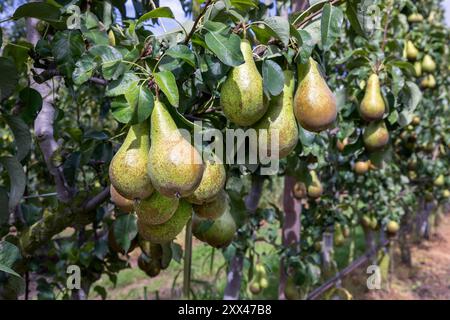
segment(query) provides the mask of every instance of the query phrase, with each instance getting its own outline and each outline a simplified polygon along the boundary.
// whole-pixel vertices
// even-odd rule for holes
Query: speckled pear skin
[[[151,117],[151,145],[149,153],[148,170],[148,174],[155,189],[160,193],[169,197],[186,197],[194,193],[201,181],[204,169],[204,165],[200,154],[195,147],[190,144],[181,134],[166,108],[161,102],[155,101],[154,107]]]
[[[389,139],[389,133],[385,124],[384,121],[378,121],[372,122],[365,128],[363,135],[363,139],[365,146],[368,150],[377,150],[382,148],[388,143]]]
[[[111,200],[115,205],[117,207],[122,211],[128,213],[132,211],[133,211],[134,205],[134,201],[130,199],[128,199],[119,194],[112,184],[110,186],[110,194]]]
[[[150,179],[147,174],[148,154],[150,146],[149,129],[149,124],[147,120],[141,123],[131,126],[125,139],[122,145],[111,161],[109,168],[109,175],[111,183],[120,195],[128,199],[143,199],[151,195],[154,190]]]
[[[244,57],[245,63],[233,68],[229,74],[227,79],[222,86],[221,91],[221,103],[225,116],[232,122],[241,126],[249,126],[255,123],[263,116],[267,109],[267,105],[264,101],[263,94],[263,81],[253,59],[252,49],[249,41],[245,39],[241,41],[241,51]]]
[[[179,199],[174,197],[167,197],[155,191],[151,196],[147,198],[142,200],[136,201],[136,212],[139,221],[143,223],[152,225],[165,223],[167,221],[171,218],[177,209],[179,205]]]
[[[271,142],[271,130],[278,130],[279,140],[279,144],[278,148],[279,154],[279,159],[283,158],[290,154],[298,143],[298,129],[296,120],[294,115],[293,106],[294,87],[295,85],[294,75],[292,71],[284,71],[285,83],[281,94],[272,98],[269,104],[268,111],[260,121],[255,125],[255,129],[267,129],[267,146],[268,150],[265,151],[268,156],[272,156],[272,151],[270,150]]]
[[[209,202],[199,205],[193,205],[193,209],[196,215],[202,218],[212,219],[216,219],[224,213],[228,206],[228,197],[226,192],[222,189],[213,201]]]
[[[174,239],[181,232],[188,221],[192,215],[192,205],[181,198],[178,208],[171,218],[163,224],[153,225],[142,223],[139,219],[137,225],[139,234],[142,238],[151,242],[160,244],[168,242]]]
[[[383,115],[385,111],[385,104],[381,92],[379,79],[377,74],[373,74],[369,77],[365,91],[365,94],[361,102],[359,110],[361,116],[364,120],[369,121],[379,120],[383,118]]]
[[[221,216],[213,220],[213,224],[204,232],[200,226],[200,223],[207,220],[203,218],[199,217],[195,214],[193,215],[192,226],[193,234],[200,240],[205,242],[211,246],[217,248],[223,248],[228,246],[231,242],[236,232],[236,224],[233,218],[227,209]]]
[[[297,120],[302,127],[309,131],[318,132],[326,129],[330,127],[336,119],[337,115],[336,101],[334,95],[321,75],[318,69],[317,63],[311,58],[307,64],[298,66],[299,78],[299,84],[294,99],[294,113]]]
[[[191,196],[186,199],[191,203],[200,205],[211,201],[215,199],[219,193],[224,187],[226,180],[226,173],[224,165],[216,155],[214,155],[212,161],[205,161],[205,168],[202,179],[198,187]]]

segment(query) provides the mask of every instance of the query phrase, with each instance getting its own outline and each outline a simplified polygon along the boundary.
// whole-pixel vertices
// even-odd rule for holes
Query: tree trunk
[[[300,235],[301,222],[300,217],[302,209],[301,202],[293,196],[292,190],[296,182],[295,178],[290,176],[285,176],[283,200],[284,218],[282,229],[282,243],[284,247],[296,246],[296,251],[299,251]],[[286,283],[287,277],[283,259],[280,262],[280,276],[278,296],[281,301],[285,299],[284,291]]]
[[[412,265],[411,254],[410,248],[409,235],[411,232],[411,212],[406,212],[403,216],[401,220],[401,227],[399,231],[399,243],[400,247],[401,259],[402,263],[409,267],[413,266]]]
[[[244,257],[245,251],[236,251],[235,255],[232,259],[230,263],[229,270],[227,276],[227,283],[226,287],[224,291],[224,300],[235,300],[239,299],[239,296],[241,285],[243,270],[242,272],[243,267]],[[252,176],[252,186],[250,192],[246,198],[245,203],[247,210],[249,214],[253,214],[256,210],[258,206],[262,193],[262,187],[264,182],[263,177],[256,175]]]

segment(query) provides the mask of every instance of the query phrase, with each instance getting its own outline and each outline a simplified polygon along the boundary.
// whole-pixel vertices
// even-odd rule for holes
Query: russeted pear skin
[[[313,169],[311,172],[310,170],[311,179],[311,183],[308,185],[307,190],[308,196],[312,198],[316,198],[320,197],[323,193],[323,187],[318,177],[316,172]]]
[[[125,139],[122,145],[111,161],[109,168],[109,175],[111,183],[120,195],[128,199],[143,199],[151,195],[154,190],[150,179],[147,174],[148,155],[150,144],[148,120],[141,123],[131,126]]]
[[[151,242],[160,244],[168,242],[174,239],[181,232],[188,221],[192,214],[192,205],[188,202],[184,200],[180,200],[178,208],[171,218],[163,224],[153,225],[143,223],[138,220],[137,226],[139,234],[142,238]]]
[[[377,74],[372,74],[369,78],[367,84],[364,97],[360,105],[359,111],[362,118],[367,121],[372,121],[382,119],[385,111],[385,103],[382,96],[380,86],[379,78]]]
[[[196,214],[201,218],[216,219],[224,213],[228,206],[228,200],[227,193],[223,190],[221,190],[214,200],[210,202],[205,203],[201,205],[193,205],[193,209]]]
[[[214,155],[211,161],[205,161],[205,168],[202,179],[198,187],[191,196],[186,199],[191,203],[200,205],[214,200],[223,188],[225,184],[226,180],[226,174],[224,165],[216,155]]]
[[[298,129],[293,110],[293,99],[295,82],[293,71],[284,71],[284,76],[285,80],[283,90],[281,94],[272,98],[269,104],[268,111],[260,121],[255,125],[255,129],[262,130],[260,129],[267,130],[267,143],[265,153],[268,157],[272,155],[271,145],[272,141],[271,140],[272,130],[278,130],[278,155],[279,159],[283,158],[290,154],[296,146],[298,141]]]
[[[423,59],[422,62],[422,70],[426,72],[434,72],[436,69],[436,64],[430,55],[426,54]]]
[[[415,46],[412,41],[408,40],[406,46],[406,55],[407,59],[411,61],[416,60],[417,57],[419,52],[417,48]]]
[[[165,223],[167,221],[171,218],[177,209],[179,204],[179,199],[175,197],[167,197],[163,195],[158,192],[154,192],[151,196],[145,199],[136,201],[136,212],[139,221],[143,223],[152,225]]]
[[[110,184],[110,192],[111,200],[115,205],[117,207],[124,212],[128,213],[132,211],[134,207],[134,201],[126,198],[119,194],[112,184],[111,186]]]
[[[363,135],[363,140],[366,148],[370,151],[380,149],[384,147],[388,143],[389,139],[389,133],[385,124],[384,121],[378,121],[372,122],[365,128]]]
[[[223,248],[228,246],[231,242],[236,232],[236,224],[233,218],[228,210],[219,217],[213,220],[212,224],[207,230],[202,230],[201,223],[207,220],[203,218],[199,217],[195,214],[193,215],[192,226],[193,234],[200,240],[208,244],[213,247],[218,248]]]
[[[156,99],[151,117],[151,145],[149,153],[148,170],[148,174],[155,189],[163,195],[170,197],[186,197],[194,193],[201,181],[204,169],[204,165],[200,154],[194,146],[183,137],[169,113],[161,102]]]
[[[224,114],[232,122],[241,126],[249,126],[254,124],[263,116],[267,109],[267,105],[264,103],[263,92],[263,81],[253,59],[253,55],[251,45],[247,39],[242,39],[240,45],[241,51],[244,57],[244,63],[232,69],[222,86],[221,90],[220,99]]]
[[[298,69],[299,73],[299,83],[294,100],[294,113],[297,120],[302,127],[309,131],[318,132],[326,129],[330,127],[336,119],[337,115],[336,100],[334,95],[321,75],[316,62],[311,57],[306,65],[299,65]]]

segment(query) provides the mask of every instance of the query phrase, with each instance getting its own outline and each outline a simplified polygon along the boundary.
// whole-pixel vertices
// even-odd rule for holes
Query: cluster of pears
[[[363,139],[365,147],[370,151],[378,150],[384,147],[389,142],[389,133],[383,118],[385,111],[385,103],[381,91],[379,78],[377,74],[373,73],[369,78],[365,89],[365,93],[359,107],[359,111],[361,118],[369,123],[364,130]]]
[[[364,229],[369,230],[369,229],[374,230],[374,231],[378,229],[378,221],[375,216],[364,214],[361,218],[361,224]]]
[[[348,226],[346,225],[343,226],[339,223],[335,223],[334,227],[333,242],[335,246],[339,247],[343,245],[345,241],[345,239],[349,237],[350,235],[350,230]]]
[[[404,55],[409,61],[414,62],[414,66],[415,76],[419,78],[423,75],[423,72],[427,73],[422,79],[420,84],[424,88],[428,88],[433,89],[436,85],[436,80],[433,74],[436,69],[436,64],[431,55],[427,54],[423,55],[422,61],[416,61],[420,53],[411,40],[407,40],[405,47]]]
[[[166,108],[159,100],[155,100],[154,107],[150,120],[131,126],[122,145],[113,158],[110,164],[109,173],[111,184],[111,199],[121,209],[126,212],[136,211],[138,219],[138,229],[141,237],[155,244],[163,244],[171,241],[181,232],[187,222],[192,216],[193,205],[198,206],[209,205],[213,201],[225,203],[224,196],[218,197],[222,193],[226,178],[224,165],[217,160],[214,164],[209,161],[205,164],[199,152],[181,133]]]
[[[320,197],[323,193],[323,188],[322,184],[317,175],[316,171],[312,170],[309,173],[311,179],[309,183],[305,183],[301,181],[296,182],[296,183],[293,187],[292,193],[295,198],[300,200],[307,196],[311,198],[316,199]]]
[[[249,285],[249,291],[254,295],[260,294],[263,290],[267,288],[269,284],[267,277],[267,273],[265,268],[263,264],[259,263],[258,262],[255,266],[253,279]]]
[[[311,58],[304,64],[298,65],[298,88],[294,95],[295,84],[293,72],[288,70],[284,71],[284,86],[282,92],[277,96],[267,99],[264,94],[262,78],[253,59],[252,47],[248,40],[243,39],[240,46],[244,59],[244,63],[233,68],[221,88],[221,104],[224,114],[231,122],[244,127],[252,126],[261,133],[261,129],[266,129],[269,138],[273,129],[279,131],[279,148],[278,152],[279,158],[286,157],[296,146],[298,139],[298,131],[297,122],[306,130],[317,132],[329,128],[335,120],[337,115],[336,100],[319,71],[317,63]],[[267,150],[268,155],[272,154],[274,150]],[[272,145],[269,140],[268,146]]]

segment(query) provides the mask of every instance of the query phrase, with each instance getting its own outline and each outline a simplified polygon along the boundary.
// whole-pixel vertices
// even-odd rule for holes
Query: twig
[[[204,7],[202,11],[198,16],[195,21],[193,26],[191,30],[187,36],[184,41],[184,44],[187,45],[192,37],[200,20],[204,15],[205,14],[207,9],[212,2],[212,0],[207,0]]]
[[[390,16],[393,8],[393,5],[391,4],[388,9],[388,10],[386,14],[386,19],[384,27],[383,35],[383,39],[381,47],[381,51],[385,52],[384,51],[387,41],[387,31],[390,20]]]
[[[294,27],[298,28],[304,28],[309,22],[322,13],[323,9],[323,5],[319,10],[313,13],[307,17],[301,22]],[[345,2],[345,0],[333,0],[329,2],[332,5],[337,5],[341,4]]]

